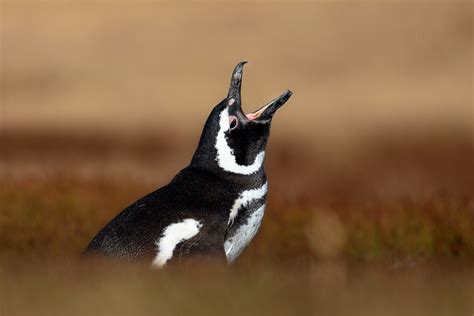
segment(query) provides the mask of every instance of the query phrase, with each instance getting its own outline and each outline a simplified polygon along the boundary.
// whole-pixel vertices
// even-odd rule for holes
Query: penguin
[[[233,72],[227,97],[214,107],[205,123],[198,145],[189,165],[183,169],[166,185],[143,197],[127,207],[98,232],[83,252],[87,255],[99,255],[107,257],[123,259],[142,259],[151,261],[152,267],[160,268],[173,262],[194,256],[215,257],[233,263],[253,239],[261,224],[265,209],[268,186],[264,168],[265,151],[269,136],[272,119],[277,110],[290,98],[292,92],[288,90],[256,111],[246,114],[242,111],[241,88],[243,68],[246,60],[237,64]]]

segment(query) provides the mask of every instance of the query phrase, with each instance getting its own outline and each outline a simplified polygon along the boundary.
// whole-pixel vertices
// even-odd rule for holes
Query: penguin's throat
[[[229,145],[227,141],[225,133],[230,129],[229,114],[228,108],[221,112],[220,116],[219,125],[219,130],[216,137],[215,148],[217,153],[216,157],[216,161],[219,167],[224,170],[228,172],[245,175],[250,175],[255,173],[261,169],[264,161],[265,151],[263,150],[258,153],[251,164],[247,165],[240,164],[238,163],[233,150]]]

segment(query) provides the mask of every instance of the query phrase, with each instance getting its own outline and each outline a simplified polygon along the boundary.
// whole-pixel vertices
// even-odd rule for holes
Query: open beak
[[[260,121],[267,120],[271,119],[274,114],[279,108],[285,104],[287,100],[291,97],[292,93],[290,90],[287,90],[278,97],[257,110],[253,112],[248,114],[244,114],[242,110],[241,91],[242,76],[243,72],[243,67],[248,61],[243,61],[237,64],[232,74],[230,86],[228,96],[227,98],[229,106],[235,104],[235,107],[246,120],[251,121],[259,120]]]

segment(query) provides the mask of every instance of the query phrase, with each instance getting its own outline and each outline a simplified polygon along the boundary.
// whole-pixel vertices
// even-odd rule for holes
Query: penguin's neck
[[[208,142],[207,140],[201,141],[190,163],[190,167],[195,167],[206,170],[213,173],[223,175],[227,177],[244,178],[265,178],[264,165],[264,160],[265,152],[261,151],[253,160],[253,163],[246,165],[239,164],[234,156],[232,151],[227,144],[224,138],[215,142]]]
[[[188,168],[192,169],[199,170],[208,175],[211,173],[216,180],[223,181],[234,184],[240,190],[253,188],[261,186],[266,182],[266,177],[263,162],[253,173],[245,174],[228,171],[219,164],[218,155],[218,151],[216,148],[216,141],[211,141],[203,135],[190,164]]]
[[[248,164],[242,164],[238,162],[233,150],[228,143],[225,134],[229,127],[228,114],[226,109],[219,114],[219,125],[211,124],[208,120],[203,130],[199,143],[190,165],[212,169],[218,169],[224,172],[244,176],[251,176],[259,173],[263,173],[263,166],[265,154],[263,149],[254,156],[256,157],[251,157]]]

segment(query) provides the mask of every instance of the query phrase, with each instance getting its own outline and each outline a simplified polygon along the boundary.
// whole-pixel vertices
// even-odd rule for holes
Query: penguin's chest
[[[262,187],[242,192],[235,201],[230,211],[229,222],[229,228],[225,239],[224,246],[225,251],[228,262],[231,263],[237,259],[255,236],[261,224],[265,210],[267,189],[267,182]]]

